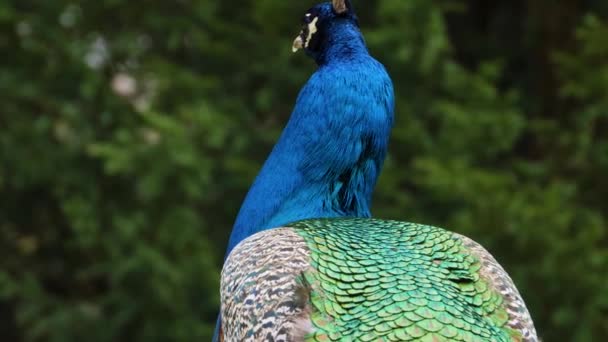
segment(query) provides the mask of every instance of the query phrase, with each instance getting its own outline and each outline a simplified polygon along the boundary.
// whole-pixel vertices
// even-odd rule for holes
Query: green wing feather
[[[285,228],[263,232],[253,244],[248,239],[243,247],[238,246],[235,258],[231,255],[227,263],[239,265],[223,273],[223,289],[230,284],[255,284],[264,288],[265,280],[258,270],[243,267],[244,260],[254,259],[259,261],[263,255],[273,256],[263,265],[274,281],[272,288],[277,289],[278,282],[282,284],[281,295],[256,314],[271,317],[263,324],[252,324],[241,332],[241,336],[274,334],[275,340],[302,341],[536,341],[536,336],[528,312],[512,282],[492,257],[480,246],[468,238],[434,227],[394,221],[367,219],[322,219],[297,222]],[[232,301],[232,307],[242,311],[238,291],[222,291],[222,301]],[[295,261],[280,256],[278,251],[287,246],[296,247],[299,253]],[[237,321],[253,321],[251,316],[240,316]],[[289,317],[283,314],[289,311],[297,313]],[[233,275],[237,268],[240,276]],[[283,327],[283,334],[277,333]]]

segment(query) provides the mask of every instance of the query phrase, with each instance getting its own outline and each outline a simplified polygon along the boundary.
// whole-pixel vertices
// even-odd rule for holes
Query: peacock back
[[[520,295],[507,274],[491,255],[477,243],[461,235],[435,227],[403,222],[373,219],[339,218],[307,220],[255,234],[238,245],[226,261],[222,274],[222,325],[225,341],[522,341],[536,341],[536,335],[530,316]]]

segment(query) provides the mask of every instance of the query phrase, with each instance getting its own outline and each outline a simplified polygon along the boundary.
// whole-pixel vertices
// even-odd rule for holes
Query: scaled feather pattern
[[[222,313],[226,318],[224,327],[226,341],[509,341],[536,341],[534,326],[521,297],[508,275],[485,249],[466,237],[435,227],[388,220],[339,218],[307,220],[254,235],[238,246],[227,260],[222,277]]]

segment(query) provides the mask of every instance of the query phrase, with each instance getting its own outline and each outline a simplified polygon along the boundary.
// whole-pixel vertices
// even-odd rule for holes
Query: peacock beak
[[[292,52],[297,52],[298,50],[303,48],[304,44],[304,42],[301,36],[302,35],[298,35],[293,42],[292,48]]]

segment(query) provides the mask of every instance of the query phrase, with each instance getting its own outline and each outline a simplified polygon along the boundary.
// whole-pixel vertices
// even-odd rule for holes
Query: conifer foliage
[[[10,0],[0,2],[0,128],[0,336],[6,341],[186,341],[210,339],[219,305],[219,272],[226,242],[243,196],[290,114],[298,90],[315,67],[305,56],[291,54],[291,41],[300,28],[299,16],[314,3],[267,0],[228,2],[219,0],[152,2],[105,0],[87,2]],[[509,271],[527,303],[540,336],[547,341],[593,341],[608,335],[608,177],[608,8],[604,1],[475,1],[378,0],[355,2],[370,50],[387,68],[395,84],[396,118],[387,161],[374,196],[373,216],[439,225],[464,234],[483,244]]]

